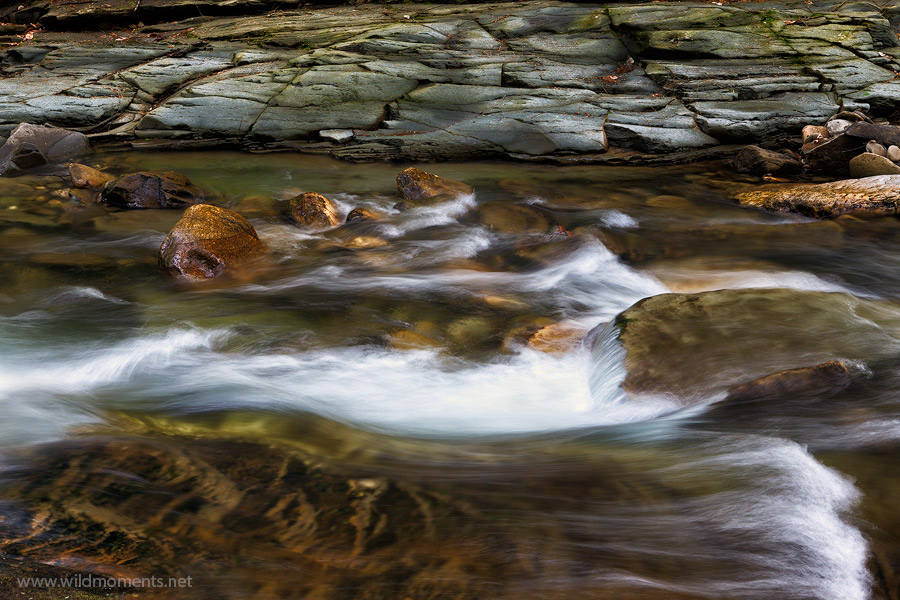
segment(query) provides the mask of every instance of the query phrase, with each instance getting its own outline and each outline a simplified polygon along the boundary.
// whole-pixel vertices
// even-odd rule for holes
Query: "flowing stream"
[[[272,256],[260,272],[197,285],[166,279],[156,265],[156,250],[181,211],[115,211],[70,202],[61,179],[34,176],[0,179],[0,558],[10,565],[45,565],[88,573],[192,576],[192,588],[131,590],[165,598],[721,598],[849,600],[898,597],[900,521],[893,512],[900,489],[900,366],[900,223],[896,219],[817,221],[744,209],[728,199],[733,191],[756,185],[713,164],[672,167],[551,166],[495,163],[435,164],[421,168],[474,185],[475,194],[439,206],[398,211],[394,179],[401,165],[351,165],[311,156],[201,152],[99,155],[92,162],[111,173],[175,169],[251,220]],[[661,294],[749,288],[787,289],[783,321],[725,334],[699,333],[705,352],[655,364],[697,383],[694,395],[625,393],[625,350],[616,338],[615,317],[641,299]],[[297,519],[275,515],[278,496],[291,488],[283,470],[268,476],[269,452],[297,457],[361,481],[392,481],[416,498],[436,497],[414,509],[384,500],[391,541],[326,554],[328,531],[317,547],[286,538]],[[847,359],[859,381],[848,389],[736,404],[722,402],[725,389],[775,371],[823,362],[823,358]],[[303,231],[281,217],[285,198],[315,190],[334,200],[344,216],[356,206],[376,211],[381,219],[318,233]],[[404,510],[424,515],[429,535],[402,529]],[[145,468],[148,455],[169,461],[165,485]],[[156,545],[116,547],[107,531]],[[237,464],[256,471],[253,487],[231,471]],[[105,533],[92,536],[72,520],[88,519]],[[277,496],[252,504],[246,489]],[[206,509],[185,509],[185,496]],[[208,456],[228,457],[226,468]]]

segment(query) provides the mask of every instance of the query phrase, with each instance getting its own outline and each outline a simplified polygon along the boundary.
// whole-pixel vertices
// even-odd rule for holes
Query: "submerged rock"
[[[886,157],[875,153],[867,152],[854,157],[849,164],[851,177],[858,178],[862,178],[881,175],[891,175],[900,174],[900,167]]]
[[[507,234],[536,233],[551,233],[557,231],[557,224],[542,212],[528,205],[520,205],[501,202],[489,202],[479,206],[476,215],[478,221],[492,230]]]
[[[188,178],[174,171],[164,172],[139,172],[123,176],[108,184],[101,194],[101,201],[110,205],[131,208],[155,209],[160,208],[180,208],[202,202],[206,196],[205,192],[191,183]]]
[[[831,218],[846,214],[861,216],[875,216],[896,215],[900,206],[900,174],[896,175],[885,175],[845,180],[821,184],[784,184],[764,186],[757,190],[738,194],[736,198],[743,205],[756,207],[777,212],[793,212],[816,218]]]
[[[227,268],[245,261],[264,251],[265,247],[252,226],[244,217],[230,210],[205,204],[199,204],[188,208],[163,241],[159,253],[159,263],[168,272],[192,278],[202,279],[215,277],[222,274]]]
[[[76,163],[70,163],[68,166],[68,171],[71,179],[74,186],[79,188],[98,189],[104,186],[115,179],[113,176],[101,172],[88,166]]]
[[[16,127],[0,149],[0,175],[3,175],[47,164],[55,164],[88,152],[90,147],[87,137],[81,133],[55,127],[45,127],[24,123]]]
[[[348,213],[345,223],[351,223],[375,220],[379,219],[379,215],[368,209],[364,208],[355,208]]]
[[[785,154],[764,149],[757,146],[746,146],[731,160],[731,166],[736,172],[758,175],[770,174],[777,176],[796,175],[803,167],[799,160]]]
[[[176,438],[106,437],[92,436],[25,449],[14,480],[3,480],[4,512],[15,516],[5,523],[0,545],[6,576],[10,554],[38,564],[62,562],[79,573],[129,576],[150,573],[163,577],[192,575],[194,588],[215,589],[216,581],[227,580],[230,592],[221,598],[250,598],[265,585],[265,598],[413,598],[425,600],[472,600],[491,596],[497,588],[493,578],[516,583],[548,568],[557,556],[522,548],[522,530],[497,520],[493,505],[477,506],[467,497],[358,469],[345,473],[318,457],[261,443]],[[529,527],[536,539],[558,531],[551,524]],[[613,460],[605,467],[626,474]],[[71,598],[94,598],[80,593]],[[39,573],[57,576],[51,569]]]
[[[445,178],[414,168],[406,168],[397,175],[397,190],[403,200],[400,204],[403,208],[435,203],[451,199],[460,195],[470,194],[474,191],[470,185],[454,180]]]
[[[755,389],[775,389],[792,381],[802,381],[805,371],[781,375],[783,371],[817,363],[829,363],[836,356],[869,364],[874,361],[892,360],[892,336],[900,331],[900,321],[893,307],[874,301],[864,301],[842,293],[805,292],[787,289],[728,289],[692,294],[663,294],[640,301],[619,315],[612,326],[625,353],[624,363],[627,373],[622,386],[629,393],[639,395],[673,395],[683,402],[703,401],[728,390],[738,395],[740,384],[762,378]],[[599,335],[594,343],[595,361],[607,348],[608,340]],[[815,373],[840,373],[840,368],[830,364]],[[601,360],[595,368],[609,368]],[[774,373],[780,374],[769,379],[764,378]],[[749,387],[739,393],[751,393]]]
[[[308,192],[290,199],[288,205],[288,212],[295,223],[316,230],[328,229],[337,226],[340,222],[337,210],[331,201],[320,194],[312,192]]]
[[[833,360],[818,365],[787,370],[771,374],[750,382],[730,388],[724,402],[750,401],[765,398],[790,398],[800,394],[833,393],[849,387],[853,381],[853,374],[844,362]]]

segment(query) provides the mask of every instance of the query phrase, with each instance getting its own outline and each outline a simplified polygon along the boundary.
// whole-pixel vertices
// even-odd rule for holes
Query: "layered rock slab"
[[[304,148],[352,159],[594,155],[611,146],[658,154],[708,147],[738,139],[751,141],[793,132],[806,123],[822,121],[844,105],[889,110],[897,96],[900,48],[887,10],[874,5],[826,3],[814,10],[803,3],[714,5],[690,3],[593,5],[549,2],[525,7],[512,3],[389,7],[342,7],[231,17],[214,17],[148,26],[135,32],[123,32],[114,46],[65,40],[50,31],[0,56],[0,133],[21,121],[50,123],[112,134],[122,140],[228,140],[239,144]],[[324,132],[332,130],[350,131],[335,144]]]

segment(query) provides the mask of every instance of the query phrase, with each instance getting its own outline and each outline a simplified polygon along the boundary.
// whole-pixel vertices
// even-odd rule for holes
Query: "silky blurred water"
[[[272,252],[272,264],[256,275],[200,285],[166,279],[156,266],[156,250],[179,211],[115,211],[75,205],[58,193],[62,180],[26,176],[0,182],[0,447],[10,455],[32,446],[89,435],[152,436],[176,448],[183,436],[258,442],[297,450],[363,473],[426,485],[484,507],[499,520],[520,521],[521,549],[549,566],[522,581],[497,581],[495,598],[781,598],[850,600],[883,596],[892,584],[873,567],[873,555],[893,556],[890,509],[897,477],[870,477],[872,453],[895,456],[900,429],[895,340],[900,329],[900,226],[895,219],[816,221],[740,208],[729,200],[731,193],[757,183],[735,178],[715,164],[660,168],[572,167],[483,163],[425,165],[421,168],[474,185],[476,193],[435,207],[398,211],[394,179],[401,165],[350,165],[308,155],[215,153],[98,155],[93,162],[111,173],[176,169],[215,194],[215,202],[246,214]],[[685,378],[704,382],[689,401],[668,393],[638,399],[622,390],[626,361],[612,319],[637,301],[660,293],[773,287],[828,294],[821,310],[801,299],[765,356],[728,354],[745,341],[766,348],[768,329],[701,338],[713,359],[674,361]],[[759,376],[762,368],[789,360],[785,349],[808,345],[851,360],[865,383],[834,394],[722,407],[723,390]],[[304,232],[282,217],[287,197],[313,190],[334,199],[343,217],[356,206],[375,210],[382,220],[318,233]],[[480,210],[490,202],[535,207],[551,226],[538,231],[522,223],[491,224]],[[271,597],[249,575],[183,597]],[[554,351],[528,340],[535,330],[563,325]],[[272,562],[266,573],[293,577],[291,564]]]

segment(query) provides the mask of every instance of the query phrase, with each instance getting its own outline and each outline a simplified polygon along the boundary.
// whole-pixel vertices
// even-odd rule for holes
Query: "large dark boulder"
[[[164,172],[139,172],[123,176],[107,185],[101,195],[101,202],[112,206],[153,209],[162,208],[181,208],[203,202],[207,194],[195,185],[185,176],[173,171]]]
[[[199,204],[188,208],[163,241],[159,253],[159,264],[170,273],[196,279],[212,278],[222,274],[227,268],[241,263],[265,251],[265,247],[251,224],[242,216],[230,210],[206,204]]]
[[[55,164],[86,153],[91,149],[85,134],[55,127],[46,127],[23,123],[14,130],[0,149],[0,176],[48,164]]]

